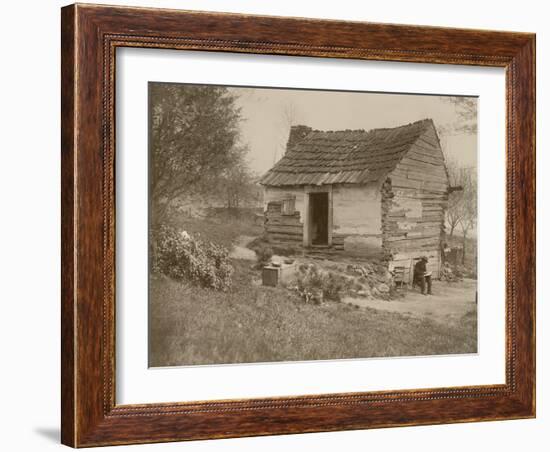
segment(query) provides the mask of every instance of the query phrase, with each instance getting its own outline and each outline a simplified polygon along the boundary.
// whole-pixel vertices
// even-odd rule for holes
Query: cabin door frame
[[[304,217],[303,240],[303,247],[312,247],[312,230],[313,222],[311,209],[310,196],[311,194],[322,193],[327,193],[328,202],[327,235],[327,246],[332,246],[333,232],[333,196],[332,185],[326,185],[322,186],[308,186],[304,187]]]

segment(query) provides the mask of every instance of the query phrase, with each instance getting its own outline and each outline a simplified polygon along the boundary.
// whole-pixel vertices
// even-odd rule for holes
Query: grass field
[[[400,314],[370,309],[357,309],[344,303],[328,302],[319,305],[307,304],[284,288],[271,288],[258,285],[258,271],[251,268],[251,262],[234,260],[235,272],[232,289],[225,293],[176,282],[164,277],[153,278],[151,282],[150,307],[150,366],[159,366],[284,361],[371,357],[471,353],[476,352],[477,322],[475,311],[467,314],[455,322],[446,325],[427,319],[417,319]]]
[[[291,291],[282,287],[265,287],[260,284],[260,271],[254,267],[254,262],[233,259],[234,272],[232,288],[226,293],[196,286],[185,282],[177,282],[163,276],[152,276],[150,284],[150,311],[149,338],[151,366],[261,362],[395,356],[472,353],[477,350],[477,319],[475,310],[446,324],[428,319],[416,318],[399,313],[367,308],[358,308],[344,303],[325,302],[320,305],[306,303]],[[254,224],[253,217],[234,218],[228,215],[209,217],[205,219],[192,218],[181,215],[172,219],[170,224],[193,235],[198,233],[204,238],[230,248],[244,235],[254,237],[262,234],[262,227]]]

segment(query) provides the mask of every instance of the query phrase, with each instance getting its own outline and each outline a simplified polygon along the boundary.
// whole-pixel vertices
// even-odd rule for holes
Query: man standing
[[[425,255],[414,265],[413,285],[419,285],[421,289],[422,294],[426,296],[426,286],[427,288],[427,294],[430,295],[432,294],[432,282],[431,278],[432,272],[428,270],[428,259]]]

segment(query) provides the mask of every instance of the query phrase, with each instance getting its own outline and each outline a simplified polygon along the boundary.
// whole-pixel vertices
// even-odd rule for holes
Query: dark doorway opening
[[[310,193],[310,223],[311,245],[328,245],[328,214],[329,210],[328,193]]]

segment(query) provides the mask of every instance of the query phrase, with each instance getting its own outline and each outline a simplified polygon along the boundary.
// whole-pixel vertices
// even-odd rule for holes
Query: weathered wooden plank
[[[422,236],[423,237],[408,237],[404,238],[398,237],[390,237],[386,238],[387,243],[392,243],[392,246],[398,246],[404,244],[410,243],[418,246],[426,244],[433,244],[437,245],[439,241],[440,237],[439,232],[438,234],[426,237]]]
[[[426,195],[430,194],[439,195],[444,195],[447,193],[447,189],[444,187],[436,187],[425,185],[422,188],[422,182],[418,181],[409,180],[403,179],[394,185],[396,189],[409,188],[413,188],[420,191],[422,189],[424,189]],[[422,199],[422,196],[414,196],[418,199]]]
[[[385,232],[384,236],[384,240],[385,240],[390,237],[395,237],[403,239],[407,238],[407,235],[408,231],[400,231],[389,229]]]
[[[413,163],[410,161],[402,161],[396,168],[392,173],[397,174],[396,171],[400,171],[415,172],[439,178],[447,181],[447,175],[443,167],[444,166],[437,166],[429,164]]]
[[[387,246],[395,252],[404,251],[409,251],[420,250],[431,249],[439,245],[438,240],[431,240],[421,241],[425,239],[411,240],[405,240],[397,242],[388,242]]]
[[[269,218],[280,219],[286,219],[294,221],[295,220],[300,220],[300,215],[298,211],[297,213],[290,215],[283,215],[279,213],[275,213],[269,212],[264,215]]]
[[[436,221],[417,221],[418,224],[427,227],[431,227],[435,228],[438,227],[440,228],[442,226],[443,222],[444,219],[442,218]]]
[[[270,221],[275,220],[273,221],[278,221],[293,222],[300,221],[300,217],[298,213],[298,215],[279,215],[281,214],[273,215],[275,214],[268,213],[268,214],[264,216]]]
[[[432,249],[435,246],[437,246],[437,243],[431,243],[421,244],[409,242],[405,242],[407,243],[403,243],[397,244],[391,243],[389,248],[392,253],[407,252],[416,252],[424,254],[426,250]]]
[[[408,232],[422,232],[427,233],[432,230],[433,235],[437,235],[440,234],[441,230],[442,222],[432,222],[430,223],[417,223],[408,230]]]
[[[396,176],[392,178],[392,182],[395,189],[399,189],[403,188],[408,189],[415,189],[419,191],[423,191],[426,193],[433,192],[437,194],[443,194],[447,193],[448,188],[447,184],[438,182],[424,182],[423,180],[419,180],[408,178],[401,176]]]
[[[286,234],[269,234],[269,236],[272,240],[277,241],[287,242],[296,244],[297,243],[302,243],[303,239],[302,240],[302,236],[294,236]]]
[[[427,216],[417,217],[410,217],[405,220],[409,223],[440,223],[442,220],[443,216],[441,215],[425,215]]]
[[[277,233],[298,234],[303,234],[303,227],[301,226],[294,226],[290,225],[280,226],[272,226],[268,225],[265,230],[269,233]]]
[[[303,235],[302,231],[292,230],[288,230],[284,231],[281,230],[277,231],[267,231],[269,235],[274,236],[279,236],[297,237],[301,238]]]
[[[417,153],[412,150],[401,160],[400,164],[420,165],[424,167],[431,167],[434,169],[441,169],[445,172],[445,162],[443,158],[422,155],[421,153]]]
[[[442,197],[438,199],[422,199],[422,202],[423,208],[437,208],[444,209],[447,207],[448,201],[447,197]]]
[[[392,177],[392,181],[393,187],[398,189],[403,188],[405,188],[419,190],[422,188],[422,182],[420,181],[416,181],[407,179],[402,177],[399,177],[395,176],[397,177]]]
[[[432,214],[439,213],[443,214],[445,208],[441,207],[424,206],[422,207],[423,215],[427,213],[428,214]]]
[[[444,213],[442,209],[437,211],[433,210],[424,210],[422,207],[422,211],[417,212],[421,215],[411,216],[411,209],[402,208],[404,209],[392,210],[387,212],[386,217],[393,219],[406,218],[407,221],[413,222],[419,219],[424,219],[426,220],[432,218],[440,218]],[[407,217],[407,212],[409,214]]]
[[[424,136],[415,142],[415,146],[419,146],[427,151],[431,151],[437,154],[438,155],[442,155],[441,147],[440,146],[437,137],[434,137],[433,143],[428,137]]]
[[[441,235],[441,229],[440,227],[438,228],[416,228],[407,232],[407,238],[422,237],[433,237],[435,236],[440,237]]]
[[[407,232],[407,236],[401,239],[397,237],[392,238],[392,241],[407,240],[417,241],[422,240],[427,240],[431,239],[435,240],[439,240],[441,236],[441,230],[439,229],[434,228],[434,231],[430,234],[426,233],[426,235],[422,236],[410,236],[408,231],[404,231],[402,232]],[[422,232],[420,231],[410,231],[411,232]]]
[[[394,199],[396,202],[401,198],[409,198],[420,199],[427,202],[436,202],[448,199],[448,193],[435,192],[435,193],[424,191],[405,188],[401,188],[397,187],[394,192]]]
[[[303,226],[303,225],[299,220],[298,218],[289,218],[283,217],[281,218],[268,218],[266,222],[266,225],[280,225],[299,226]]]
[[[439,200],[423,200],[423,207],[440,207],[444,209],[445,209],[448,203],[448,199],[443,199]]]
[[[394,222],[401,221],[406,221],[406,219],[407,219],[405,214],[404,211],[400,211],[396,212],[391,212],[387,214],[387,216],[389,220]]]
[[[407,155],[400,161],[398,166],[404,165],[419,169],[424,169],[427,171],[446,174],[445,171],[445,165],[443,160],[438,160],[437,162],[430,158],[424,157],[428,160],[423,160],[421,156],[413,155]]]
[[[444,160],[444,157],[440,150],[433,147],[423,142],[418,141],[411,147],[411,151],[421,154],[425,157],[429,157],[440,160]]]
[[[436,165],[444,165],[444,160],[443,156],[435,155],[424,152],[421,148],[413,147],[406,156],[412,159],[416,159],[422,162],[429,163]]]
[[[423,172],[418,170],[408,169],[400,166],[395,169],[392,174],[398,177],[417,181],[438,183],[446,188],[447,184],[447,180],[446,176],[442,175],[437,175],[426,172]]]
[[[430,174],[441,175],[439,176],[446,177],[447,175],[444,165],[444,162],[438,163],[421,161],[419,158],[413,158],[416,156],[408,157],[404,159],[395,167],[401,169],[405,168],[418,171],[425,171]]]

